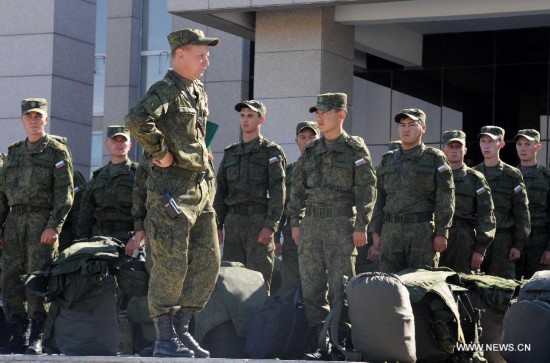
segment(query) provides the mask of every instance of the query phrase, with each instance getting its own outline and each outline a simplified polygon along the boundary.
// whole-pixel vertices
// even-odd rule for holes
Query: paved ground
[[[213,358],[206,359],[176,358],[156,358],[134,357],[122,356],[124,357],[80,357],[70,356],[48,355],[35,356],[23,355],[0,355],[0,362],[16,362],[20,363],[35,362],[59,362],[82,363],[145,363],[160,362],[164,363],[187,362],[214,363],[228,362],[231,363],[264,363],[275,362],[279,363],[288,362],[301,362],[299,361],[271,360],[241,359],[235,359]]]

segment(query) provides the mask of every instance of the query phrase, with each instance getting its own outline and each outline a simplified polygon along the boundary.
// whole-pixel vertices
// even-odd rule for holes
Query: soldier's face
[[[301,130],[296,139],[296,143],[301,153],[304,149],[306,145],[310,142],[319,138],[319,137],[312,129],[308,128],[303,128],[305,129]]]
[[[325,134],[329,133],[329,134],[333,131],[338,130],[345,117],[346,113],[341,110],[331,109],[333,110],[323,111],[318,108],[315,112],[316,120],[320,132]]]
[[[525,162],[530,162],[536,160],[537,153],[541,148],[543,146],[535,141],[531,141],[524,137],[519,136],[517,139],[516,144],[516,148],[520,161]]]
[[[113,138],[107,138],[105,141],[105,146],[108,151],[110,156],[125,157],[127,156],[129,151],[131,147],[131,141],[126,139],[127,138],[121,135],[118,135]]]
[[[444,145],[443,151],[448,160],[451,165],[457,163],[462,163],[464,156],[467,152],[467,148],[458,141],[453,141],[448,144]]]
[[[243,133],[253,133],[260,129],[260,125],[264,122],[265,119],[259,115],[259,113],[248,108],[242,108],[239,113],[240,117],[240,126]]]
[[[38,112],[33,111],[29,112],[22,116],[22,122],[25,130],[28,136],[37,136],[45,134],[45,128],[49,120],[48,116],[42,114]]]
[[[422,135],[425,133],[426,127],[425,125],[415,121],[408,117],[404,117],[406,118],[401,119],[398,125],[398,134],[404,148],[407,149],[407,147],[419,144],[421,141]]]
[[[209,65],[209,50],[208,46],[188,45],[177,50],[175,57],[177,62],[181,65],[181,71],[183,76],[189,79],[194,80],[200,78],[202,76]]]
[[[499,151],[505,145],[504,141],[500,140],[499,139],[495,140],[491,137],[487,135],[481,135],[479,140],[480,148],[484,158],[487,159],[498,157]]]

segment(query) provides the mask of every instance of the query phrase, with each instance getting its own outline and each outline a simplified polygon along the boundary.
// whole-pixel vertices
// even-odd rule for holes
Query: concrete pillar
[[[266,122],[262,128],[262,133],[267,137],[279,143],[284,148],[289,162],[297,159],[299,152],[295,144],[295,126],[297,122],[305,120],[314,120],[314,115],[309,113],[309,107],[315,104],[317,95],[321,93],[334,92],[344,92],[348,94],[348,103],[352,104],[353,79],[354,27],[334,23],[334,7],[322,7],[291,10],[265,11],[258,11],[256,15],[256,25],[254,83],[254,98],[265,102],[267,109]],[[344,127],[351,131],[351,106]]]
[[[42,97],[48,99],[50,122],[47,129],[49,133],[67,137],[76,168],[87,175],[90,162],[90,137],[92,118],[92,107],[96,0],[7,0],[2,2],[2,11],[0,11],[0,65],[0,131],[0,152],[6,152],[9,144],[26,136],[20,121],[20,103],[23,98],[34,97]]]
[[[124,124],[124,118],[130,109],[138,100],[140,96],[141,40],[142,0],[117,0],[108,2],[106,55],[105,72],[105,87],[103,128],[104,136],[108,126],[112,124]],[[103,147],[103,162],[107,163],[109,159],[107,151]],[[133,150],[138,146],[134,141]]]

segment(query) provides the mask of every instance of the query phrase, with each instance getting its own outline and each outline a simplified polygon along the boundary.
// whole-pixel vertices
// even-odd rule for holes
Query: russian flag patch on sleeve
[[[363,158],[356,160],[355,163],[356,167],[358,167],[362,165],[365,165],[366,163],[365,159]]]
[[[447,167],[444,163],[443,165],[439,166],[437,169],[439,173],[445,172],[445,171],[449,169]]]
[[[524,189],[524,186],[522,184],[518,184],[514,189],[514,191],[516,194],[520,192]]]
[[[476,190],[477,195],[481,195],[485,193],[486,192],[486,188],[482,187]]]
[[[65,166],[65,164],[64,160],[62,160],[56,163],[55,164],[56,169],[59,169]]]
[[[273,157],[269,159],[269,163],[272,164],[279,162],[279,161],[278,157],[274,156],[276,157]]]

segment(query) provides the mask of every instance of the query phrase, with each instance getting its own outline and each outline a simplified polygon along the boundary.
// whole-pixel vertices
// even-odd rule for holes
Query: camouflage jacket
[[[296,161],[287,165],[285,172],[285,202],[284,207],[279,226],[279,230],[275,234],[274,238],[275,242],[280,242],[282,232],[284,226],[288,224],[290,225],[290,221],[288,219],[288,215],[287,211],[290,200],[291,188],[291,183],[293,171],[296,164]]]
[[[521,249],[525,240],[530,233],[531,229],[529,209],[529,201],[521,171],[501,161],[497,167],[495,175],[491,176],[487,175],[486,169],[484,163],[477,164],[474,169],[483,173],[491,189],[494,206],[494,212],[496,219],[497,230],[509,229],[513,228],[514,239],[513,248]]]
[[[440,150],[422,144],[404,153],[401,146],[397,149],[385,153],[377,170],[378,182],[377,186],[378,192],[372,222],[369,228],[369,232],[376,232],[380,233],[384,222],[384,214],[406,214],[426,212],[434,213],[435,235],[447,238],[455,207],[454,184],[451,169],[445,156]],[[394,152],[414,183],[413,185],[402,173],[394,158]]]
[[[146,204],[147,194],[147,188],[146,183],[153,166],[151,158],[146,152],[140,158],[138,167],[137,168],[133,187],[132,200],[132,214],[134,221],[134,231],[144,230],[144,221],[147,214]]]
[[[4,163],[6,156],[5,154],[1,153],[0,154],[0,221],[5,221],[7,216],[7,214],[9,211],[9,206],[7,202],[7,199],[4,193],[3,188],[2,182],[3,178]],[[0,225],[0,229],[4,228],[3,227],[3,223],[1,224]],[[1,238],[1,233],[0,236]]]
[[[460,168],[452,171],[455,188],[455,202],[454,219],[459,219],[468,221],[475,228],[477,244],[476,243],[475,250],[483,255],[493,240],[496,230],[496,220],[494,214],[494,207],[491,195],[491,191],[483,174],[464,165]]]
[[[40,207],[50,211],[50,217],[46,227],[55,229],[59,234],[73,201],[73,170],[72,159],[69,149],[54,136],[46,135],[32,151],[27,150],[26,141],[22,140],[11,145],[4,165],[4,173],[1,177],[0,184],[4,191],[9,206],[22,205]],[[6,221],[1,220],[0,226]]]
[[[110,163],[96,170],[88,184],[82,198],[79,216],[78,227],[78,234],[79,238],[89,238],[94,234],[92,231],[95,225],[100,230],[105,229],[101,227],[104,223],[133,221],[131,210],[132,206],[132,193],[137,164],[129,159],[124,163],[123,168],[117,168],[113,175],[110,174]]]
[[[217,215],[219,229],[223,226],[225,218],[228,212],[228,207],[239,204],[261,204],[266,205],[267,209],[264,226],[277,231],[284,207],[285,193],[285,177],[286,159],[283,151],[278,144],[260,135],[256,140],[252,141],[250,147],[246,148],[242,143],[236,143],[226,148],[216,178],[216,193],[214,201],[214,205]]]
[[[125,118],[126,126],[132,135],[154,159],[162,159],[170,151],[174,157],[173,166],[192,171],[202,172],[208,168],[208,153],[205,141],[206,120],[208,113],[207,97],[201,82],[197,80],[191,81],[180,76],[170,68],[162,80],[152,85],[142,99],[133,107]]]
[[[364,232],[371,219],[374,204],[376,197],[376,178],[369,151],[362,138],[355,136],[351,136],[344,132],[334,145],[328,146],[324,137],[307,144],[303,153],[296,163],[292,178],[292,186],[288,213],[292,227],[298,227],[305,214],[307,208],[318,207],[347,207],[355,209],[356,215],[354,230]]]

